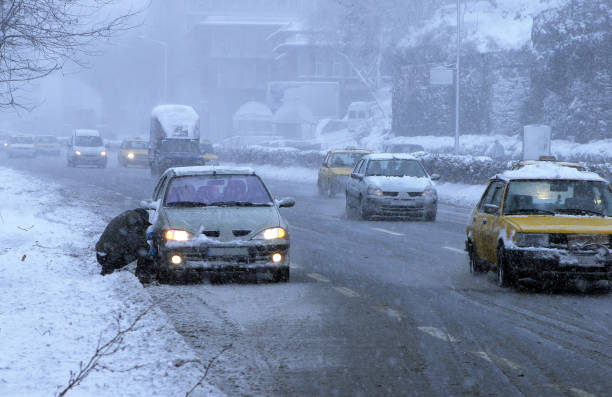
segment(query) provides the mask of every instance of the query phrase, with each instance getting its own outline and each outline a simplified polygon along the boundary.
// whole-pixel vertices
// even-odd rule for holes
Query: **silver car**
[[[214,277],[224,274],[251,273],[260,278],[270,278],[275,281],[288,281],[290,273],[290,235],[288,225],[278,210],[282,207],[292,207],[296,202],[292,199],[274,200],[260,178],[249,168],[198,166],[171,168],[162,174],[154,191],[152,200],[143,201],[140,206],[153,212],[148,237],[152,258],[150,273],[155,274],[163,282],[173,282],[196,276],[208,275]]]
[[[34,139],[34,137],[29,135],[19,135],[15,136],[11,136],[8,140],[6,150],[8,157],[29,157],[31,158],[36,157],[36,153],[37,155]]]
[[[435,221],[437,212],[437,192],[432,181],[439,179],[439,175],[434,174],[430,177],[420,162],[414,157],[404,154],[371,154],[363,157],[355,166],[346,185],[346,210],[349,217],[356,212],[365,220],[375,216],[408,218],[409,217],[422,218],[429,221]]]

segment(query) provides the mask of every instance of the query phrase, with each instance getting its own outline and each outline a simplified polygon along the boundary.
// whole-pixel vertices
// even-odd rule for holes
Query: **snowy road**
[[[440,395],[538,395],[607,396],[612,388],[612,294],[582,296],[572,292],[548,294],[496,288],[493,275],[471,276],[462,250],[468,210],[441,205],[437,222],[370,222],[345,220],[343,198],[329,199],[317,197],[314,187],[267,180],[268,185],[276,196],[295,196],[297,207],[283,211],[292,225],[292,278],[289,284],[237,285],[155,286],[147,289],[169,315],[177,329],[206,361],[231,344],[212,368],[208,381],[230,395]],[[111,155],[108,169],[67,169],[64,157],[11,160],[1,157],[0,164],[31,172],[65,186],[66,199],[79,200],[109,218],[149,195],[154,183],[146,169],[120,169]]]

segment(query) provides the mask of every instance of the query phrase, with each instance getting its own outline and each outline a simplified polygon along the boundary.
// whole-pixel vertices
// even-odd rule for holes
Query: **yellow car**
[[[56,136],[48,135],[41,135],[43,136],[38,136],[34,137],[37,154],[47,154],[52,155],[59,156],[61,151],[61,146]]]
[[[204,140],[200,142],[200,150],[207,164],[214,165],[219,165],[219,158],[218,154],[215,153],[212,143],[208,140]]]
[[[136,165],[145,166],[149,164],[148,149],[149,143],[146,141],[138,139],[125,139],[121,145],[118,154],[118,160],[121,165],[125,167],[132,165]]]
[[[318,179],[317,183],[318,189],[320,195],[326,195],[332,199],[335,194],[345,190],[346,182],[353,169],[354,166],[364,155],[372,153],[368,151],[356,149],[346,149],[342,150],[334,150],[328,152],[318,172]]]
[[[470,270],[474,273],[496,268],[498,286],[505,286],[519,282],[584,280],[612,282],[612,192],[608,182],[595,173],[587,172],[577,164],[559,163],[551,161],[522,162],[514,169],[497,175],[491,179],[481,199],[470,217],[467,229],[466,249],[468,253]]]

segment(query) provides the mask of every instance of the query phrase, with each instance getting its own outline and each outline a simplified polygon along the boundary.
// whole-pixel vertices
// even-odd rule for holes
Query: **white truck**
[[[170,167],[204,165],[206,162],[200,150],[200,122],[198,114],[192,107],[185,105],[166,104],[157,106],[152,110],[151,117],[149,147],[149,160],[152,176],[158,176]]]

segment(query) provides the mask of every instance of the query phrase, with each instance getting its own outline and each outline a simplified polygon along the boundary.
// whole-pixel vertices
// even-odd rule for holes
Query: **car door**
[[[493,187],[493,191],[487,203],[489,207],[485,206],[483,216],[483,233],[484,255],[481,257],[491,263],[495,263],[497,254],[497,243],[499,234],[500,214],[502,200],[505,189],[505,183],[501,181],[495,181],[492,186]],[[492,211],[490,206],[495,206],[496,210]]]
[[[357,192],[359,179],[356,177],[359,175],[359,171],[362,167],[365,161],[363,159],[358,161],[354,168],[349,176],[347,183],[347,199],[354,203],[356,197],[358,196]]]
[[[485,255],[485,238],[484,227],[488,221],[485,218],[485,214],[484,209],[486,204],[489,203],[495,190],[495,182],[490,182],[482,196],[480,201],[473,212],[469,229],[471,233],[472,242],[476,251],[477,257],[484,259]]]
[[[329,169],[328,165],[330,157],[330,153],[328,153],[325,157],[319,169],[318,178],[319,182],[319,186],[322,188],[326,188],[328,184],[328,181],[327,181]]]

